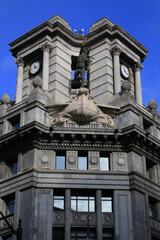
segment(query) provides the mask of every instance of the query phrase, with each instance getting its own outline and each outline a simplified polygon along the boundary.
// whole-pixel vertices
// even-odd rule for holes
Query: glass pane
[[[109,159],[106,157],[100,157],[100,170],[103,171],[108,171],[109,169]]]
[[[54,200],[54,208],[57,208],[53,210],[64,210],[64,198],[63,200],[57,199],[59,200]]]
[[[11,168],[11,171],[12,175],[18,174],[17,173],[17,162],[13,163],[13,164]]]
[[[76,207],[76,200],[71,200],[71,210],[76,211],[77,210]]]
[[[83,212],[88,212],[88,201],[86,200],[78,200],[78,211]]]
[[[81,170],[87,170],[87,157],[78,157],[78,169]]]
[[[112,202],[110,201],[102,201],[102,212],[112,212]]]
[[[65,156],[56,156],[56,169],[65,169]]]
[[[95,201],[91,200],[89,202],[89,212],[94,212],[95,210]]]

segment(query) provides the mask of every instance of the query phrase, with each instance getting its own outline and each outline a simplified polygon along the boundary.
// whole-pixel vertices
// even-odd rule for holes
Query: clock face
[[[125,65],[121,65],[121,72],[124,77],[127,78],[129,77],[129,70]]]
[[[30,67],[30,73],[32,74],[36,74],[39,70],[41,66],[40,62],[38,61],[34,62],[33,62]]]

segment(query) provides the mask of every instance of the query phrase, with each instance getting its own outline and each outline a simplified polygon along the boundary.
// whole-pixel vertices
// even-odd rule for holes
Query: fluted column
[[[16,63],[18,68],[17,79],[16,94],[16,98],[15,102],[16,104],[22,101],[22,97],[23,81],[23,73],[24,65],[24,61],[20,56],[19,59],[18,57],[16,61],[15,59],[15,63]]]
[[[115,94],[118,94],[121,90],[121,86],[120,71],[120,56],[119,58],[121,51],[121,50],[117,45],[113,48],[112,47],[113,61],[114,79],[114,90]]]
[[[97,238],[95,239],[102,240],[102,216],[101,201],[101,194],[102,196],[101,190],[97,190],[96,193],[96,215],[97,227],[96,231],[97,230],[96,232]]]
[[[49,87],[49,54],[51,50],[52,49],[50,44],[47,42],[44,44],[43,44],[41,48],[42,48],[43,52],[43,63],[42,76],[43,86],[43,90],[44,90],[48,91]]]
[[[138,61],[137,64],[136,62],[134,66],[135,76],[135,83],[136,97],[137,103],[142,106],[142,95],[141,80],[141,70],[143,67]]]
[[[71,218],[70,220],[71,216],[71,206],[70,208],[71,204],[71,191],[70,189],[66,189],[65,192],[65,238],[63,239],[68,240],[70,240],[70,226]]]

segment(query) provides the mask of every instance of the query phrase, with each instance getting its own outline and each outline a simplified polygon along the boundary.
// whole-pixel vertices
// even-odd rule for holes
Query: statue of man
[[[85,38],[82,44],[82,45],[79,55],[77,64],[75,72],[74,79],[76,81],[80,81],[81,83],[81,87],[84,87],[84,82],[85,82],[84,78],[85,74],[85,70],[89,67],[86,65],[88,65],[90,57],[89,56],[89,52],[88,48],[84,48],[85,43],[87,38]]]

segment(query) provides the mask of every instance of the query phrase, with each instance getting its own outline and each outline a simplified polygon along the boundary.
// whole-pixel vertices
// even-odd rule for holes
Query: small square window
[[[20,115],[21,114],[17,115],[12,118],[8,120],[9,124],[9,131],[12,131],[19,128],[20,126]]]

